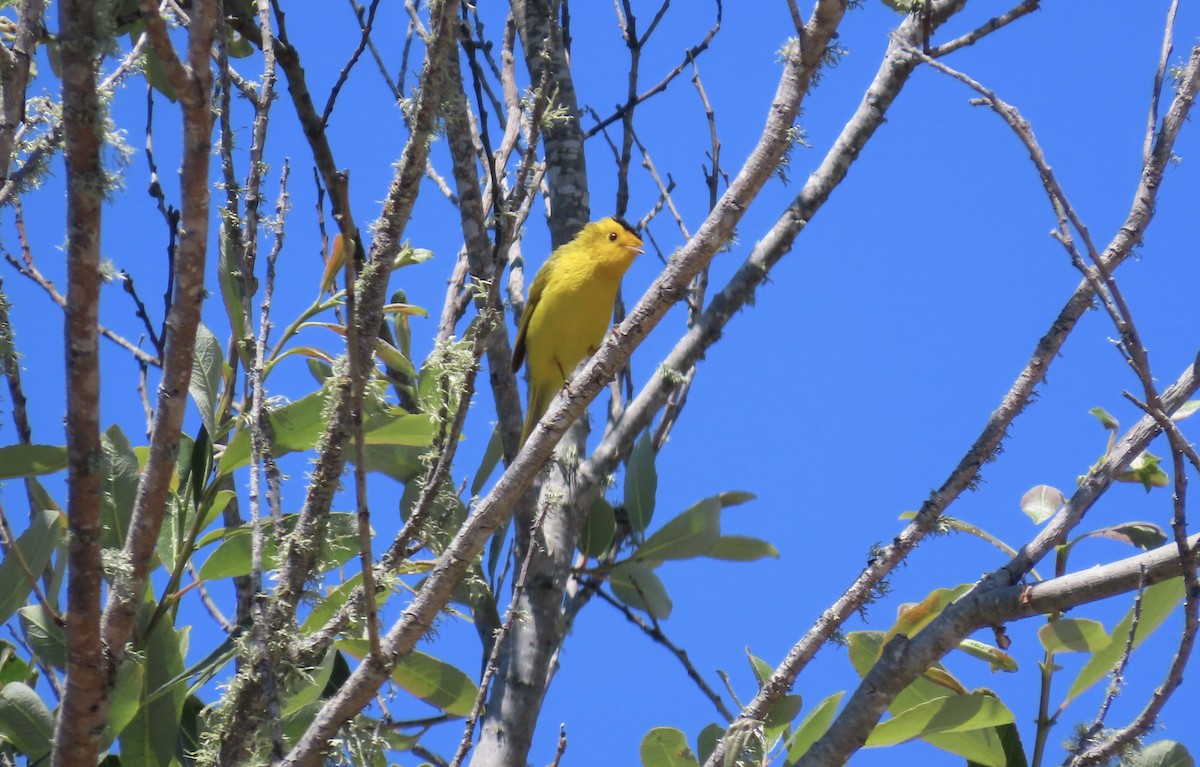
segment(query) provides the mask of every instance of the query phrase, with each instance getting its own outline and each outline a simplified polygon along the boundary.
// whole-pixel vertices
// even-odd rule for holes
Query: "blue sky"
[[[660,568],[676,609],[662,626],[715,688],[723,669],[744,701],[754,694],[745,649],[774,664],[862,569],[871,545],[889,540],[967,449],[1080,278],[1049,231],[1055,222],[1035,172],[1016,136],[991,112],[966,103],[974,94],[941,74],[918,70],[848,177],[701,366],[682,419],[659,458],[658,521],[713,493],[738,488],[759,498],[725,513],[725,532],[762,537],[777,545],[781,558],[747,565],[698,560]],[[996,91],[1029,119],[1058,178],[1098,242],[1107,242],[1125,216],[1137,181],[1151,78],[1159,55],[1166,4],[1048,2],[1045,8],[945,60]],[[577,622],[546,704],[530,762],[550,762],[560,721],[568,727],[567,765],[634,763],[641,737],[653,726],[676,726],[694,737],[716,714],[671,657],[598,601]],[[1018,546],[1036,532],[1017,504],[1026,489],[1046,482],[1067,492],[1103,451],[1107,435],[1086,411],[1103,406],[1128,426],[1138,415],[1120,394],[1138,384],[1110,342],[1114,330],[1101,312],[1083,319],[979,488],[948,510]],[[1169,383],[1197,354],[1196,285],[1200,275],[1196,130],[1189,124],[1176,147],[1182,161],[1168,172],[1154,222],[1138,254],[1117,273],[1162,384]],[[861,98],[900,15],[872,1],[843,21],[838,42],[849,51],[806,100],[800,121],[813,148],[792,152],[787,183],[772,180],[741,223],[736,241],[712,265],[712,285],[721,286],[795,194]],[[785,4],[726,3],[723,28],[698,64],[721,133],[723,168],[735,173],[757,137],[781,70],[776,55],[791,24]],[[328,131],[340,166],[351,168],[355,217],[361,225],[373,219],[406,136],[379,74],[365,60],[348,83]],[[138,153],[126,171],[127,193],[104,211],[104,255],[132,273],[152,309],[159,305],[165,237],[144,185],[144,88],[134,80],[115,99],[114,115]],[[289,103],[275,105],[267,197],[274,200],[282,158],[292,158],[292,203],[275,312],[279,326],[310,302],[321,270],[310,163]],[[685,75],[640,110],[636,126],[658,169],[678,182],[675,201],[693,232],[707,209],[701,170],[709,140],[696,94]],[[34,414],[35,441],[62,442],[61,313],[12,269],[3,272]],[[929,538],[891,580],[893,594],[845,629],[887,629],[900,603],[919,600],[931,589],[971,581],[1005,561],[999,552],[971,538]],[[413,321],[414,357],[428,354],[460,233],[454,208],[427,183],[406,236],[437,257],[400,274],[395,284],[436,318]],[[581,100],[605,114],[624,97],[626,56],[609,3],[572,4],[573,64]],[[1020,674],[994,675],[974,660],[952,657],[947,664],[970,687],[992,687],[1013,710],[1029,748],[1037,702],[1038,620],[1008,626]],[[353,18],[340,7],[323,14],[295,11],[287,18],[315,94],[324,94],[357,40]],[[712,23],[710,3],[673,5],[642,61],[643,83],[654,83]],[[62,286],[61,171],[25,204],[38,264]],[[122,351],[105,344],[104,416],[136,440],[142,428],[134,365]],[[1083,530],[1135,519],[1169,522],[1170,494],[1122,484],[1088,514]],[[1109,720],[1121,724],[1141,707],[1174,651],[1173,621],[1134,657],[1133,678]],[[857,682],[844,650],[830,646],[801,676],[796,687],[808,706]],[[479,649],[471,627],[447,617],[425,649],[474,671]],[[471,477],[495,416],[486,391],[478,393],[454,477]],[[610,213],[615,187],[610,150],[597,137],[588,144],[593,217]],[[673,310],[634,356],[634,381],[643,382],[682,331],[684,314]],[[176,113],[158,99],[155,142],[164,184],[173,195]],[[858,753],[855,764],[958,763],[927,745]],[[1186,685],[1167,709],[1164,735],[1200,748],[1186,715],[1197,693]],[[374,477],[371,500],[380,541],[390,537],[400,486]],[[129,303],[115,284],[104,293],[103,322],[136,334]],[[638,260],[624,282],[627,301],[640,295],[662,266],[650,252]],[[523,254],[535,266],[546,257],[549,235],[539,212],[526,225]],[[1075,550],[1072,570],[1134,553],[1101,540]],[[1051,758],[1074,722],[1091,720],[1099,690],[1070,708],[1051,737]],[[1005,9],[1001,3],[977,3],[937,37],[945,41]],[[301,362],[271,379],[273,394],[298,397],[311,385]],[[634,170],[629,217],[640,217],[656,199],[651,179]],[[1177,64],[1200,28],[1200,13],[1187,6],[1179,14]],[[1120,599],[1074,612],[1112,625],[1131,601]],[[382,8],[376,28],[392,42],[402,31],[402,8]],[[301,501],[306,464],[296,459],[283,506],[292,511]],[[215,640],[209,621],[198,611],[191,655],[201,657]],[[680,233],[660,217],[653,235],[668,248],[682,244]],[[1072,679],[1075,658],[1061,656],[1053,701]],[[450,725],[429,743],[450,752],[460,730]],[[244,108],[234,118],[240,144],[249,145],[250,120]],[[17,484],[3,490],[10,518],[21,505]],[[1,237],[15,251],[11,214],[5,213]],[[209,319],[221,336],[219,301],[211,301]],[[336,339],[314,335],[309,340],[334,349]],[[446,173],[444,145],[434,153]],[[645,22],[655,9],[636,5]]]

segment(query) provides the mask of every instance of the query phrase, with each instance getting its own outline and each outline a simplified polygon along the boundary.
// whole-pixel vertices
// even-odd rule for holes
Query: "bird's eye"
[[[608,239],[611,243],[616,241],[618,236],[616,232],[610,232],[608,235]]]

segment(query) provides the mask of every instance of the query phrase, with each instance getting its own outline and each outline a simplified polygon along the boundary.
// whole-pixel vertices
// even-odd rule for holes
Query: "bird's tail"
[[[533,429],[544,414],[555,395],[558,391],[558,387],[545,387],[534,385],[531,381],[529,389],[529,396],[527,410],[520,442],[522,447]]]

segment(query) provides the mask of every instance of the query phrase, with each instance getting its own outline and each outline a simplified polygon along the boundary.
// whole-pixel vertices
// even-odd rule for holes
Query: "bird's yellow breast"
[[[629,225],[617,218],[606,218],[586,225],[576,238],[556,250],[538,272],[530,288],[528,301],[514,346],[513,367],[515,372],[524,361],[529,369],[529,402],[522,438],[523,444],[533,426],[581,360],[595,351],[602,341],[610,319],[616,295],[623,275],[641,249],[642,241]]]

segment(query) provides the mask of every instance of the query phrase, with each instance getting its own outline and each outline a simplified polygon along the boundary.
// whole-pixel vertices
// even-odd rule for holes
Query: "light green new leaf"
[[[1142,484],[1147,493],[1155,487],[1165,487],[1170,483],[1169,475],[1160,467],[1161,459],[1146,450],[1139,454],[1131,463],[1128,469],[1115,477],[1115,481]]]
[[[1042,524],[1053,516],[1062,506],[1064,502],[1064,495],[1056,488],[1046,485],[1039,485],[1024,493],[1020,503],[1021,509],[1032,519],[1035,524]]]
[[[33,517],[28,528],[17,539],[16,546],[29,572],[38,576],[47,565],[59,542],[65,521],[59,512],[48,510],[40,512]],[[24,604],[34,585],[20,565],[16,556],[9,553],[0,564],[0,624],[4,623]]]
[[[655,465],[655,455],[648,430],[636,443],[628,459],[624,483],[624,504],[631,525],[636,532],[642,532],[646,530],[654,514],[657,485],[657,473]]]
[[[223,357],[221,346],[215,335],[202,324],[197,327],[194,357],[188,391],[197,407],[202,422],[210,435],[218,434],[215,419],[220,395],[222,377]]]
[[[1014,658],[996,647],[974,639],[967,638],[959,641],[957,649],[971,657],[988,662],[991,672],[1003,671],[1009,673],[1016,673],[1020,667]]]
[[[809,713],[785,744],[787,752],[787,764],[793,764],[826,732],[832,722],[841,699],[844,695],[844,690],[833,694],[822,701]]]
[[[18,444],[0,447],[0,480],[46,475],[67,469],[67,449],[61,446],[33,444],[27,445]]]
[[[1094,652],[1108,646],[1110,639],[1108,633],[1098,621],[1088,619],[1060,618],[1041,627],[1038,632],[1039,639],[1047,652]]]
[[[702,500],[666,523],[663,527],[648,538],[632,555],[634,559],[645,561],[658,561],[693,558],[707,553],[720,537],[720,523],[721,505],[717,498],[711,497]]]
[[[1088,412],[1096,418],[1106,430],[1115,431],[1119,430],[1119,421],[1104,409],[1099,407],[1090,408]]]
[[[54,716],[35,691],[23,683],[15,682],[0,687],[0,733],[12,743],[19,752],[29,757],[30,765],[50,753],[54,729]]]
[[[665,727],[658,727],[647,733],[640,744],[639,753],[642,767],[698,767],[699,763],[688,745],[685,734],[677,729]]]
[[[657,618],[664,619],[669,617],[673,609],[673,605],[662,582],[653,571],[652,567],[643,562],[625,562],[614,567],[610,574],[610,583],[614,594],[620,600],[631,607],[640,609]]]
[[[391,678],[397,685],[419,699],[453,716],[462,717],[469,715],[473,707],[478,688],[472,679],[456,667],[423,653],[414,650],[397,664]],[[342,639],[335,644],[350,656],[360,659],[366,658],[369,654],[369,642],[365,639]]]
[[[1200,409],[1200,400],[1189,400],[1179,407],[1171,417],[1171,420],[1178,422],[1192,415]]]
[[[952,695],[929,701],[902,712],[877,725],[868,738],[865,745],[871,747],[892,745],[937,734],[970,731],[1011,723],[1015,720],[1013,714],[997,697],[980,693],[971,693],[966,695]]]
[[[1094,653],[1078,674],[1067,693],[1065,702],[1073,699],[1109,674],[1122,655],[1133,623],[1133,613],[1132,608],[1114,628],[1107,645]],[[1141,611],[1134,640],[1134,647],[1139,646],[1152,632],[1158,628],[1182,598],[1184,591],[1182,578],[1174,578],[1147,587],[1142,596]]]
[[[749,562],[765,558],[779,558],[779,553],[776,547],[767,541],[751,537],[735,535],[722,535],[704,555],[710,558],[726,561]]]

